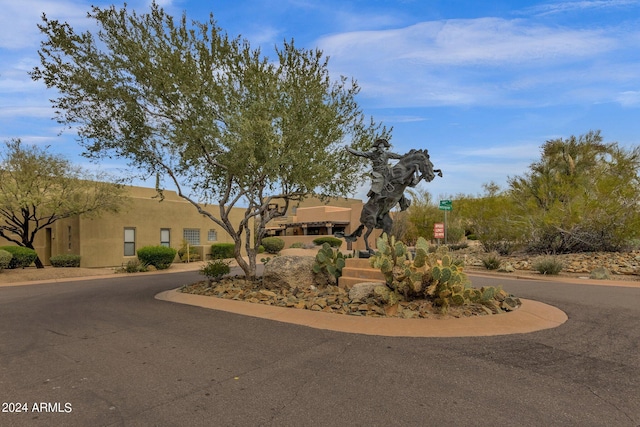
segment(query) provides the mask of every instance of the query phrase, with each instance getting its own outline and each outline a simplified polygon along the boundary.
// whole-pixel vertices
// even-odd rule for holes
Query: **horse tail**
[[[342,232],[338,232],[334,234],[336,236],[334,237],[343,238],[348,242],[354,242],[358,239],[357,238],[361,236],[364,228],[364,224],[361,224],[354,232],[348,235],[346,235]]]

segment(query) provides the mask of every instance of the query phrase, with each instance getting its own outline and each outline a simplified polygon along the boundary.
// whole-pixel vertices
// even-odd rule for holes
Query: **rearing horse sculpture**
[[[348,235],[341,233],[335,233],[336,237],[344,238],[348,242],[352,242],[362,235],[363,229],[367,228],[364,237],[367,252],[372,253],[368,240],[369,236],[374,229],[382,229],[385,234],[390,235],[393,222],[389,213],[396,204],[400,204],[401,210],[406,210],[411,202],[403,195],[407,186],[414,187],[423,179],[428,182],[432,181],[436,175],[442,176],[441,170],[433,168],[427,150],[417,150],[413,149],[403,156],[390,170],[389,176],[385,183],[381,192],[372,196],[363,207],[360,219],[361,224],[354,232]]]

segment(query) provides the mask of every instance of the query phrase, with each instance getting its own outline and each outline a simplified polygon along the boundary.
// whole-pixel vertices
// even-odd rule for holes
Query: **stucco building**
[[[164,190],[165,199],[161,201],[157,198],[155,189],[131,186],[127,188],[127,197],[123,197],[123,210],[117,214],[105,213],[95,218],[80,216],[59,220],[37,234],[34,246],[44,264],[48,266],[50,257],[61,254],[72,254],[81,255],[81,267],[105,267],[120,266],[135,258],[137,249],[145,246],[164,245],[179,249],[185,239],[203,256],[209,253],[211,244],[220,242],[233,243],[232,238],[210,219],[198,213],[192,205],[181,198],[173,191]],[[243,217],[245,209],[237,208],[231,212],[231,222],[237,225]],[[12,244],[0,237],[0,246]],[[213,215],[217,213],[217,206],[209,206]]]
[[[285,242],[285,247],[289,247],[292,243],[312,244],[313,240],[321,236],[331,236],[340,231],[350,235],[360,224],[359,220],[363,205],[362,200],[357,199],[341,198],[333,199],[327,202],[322,201],[316,198],[307,198],[303,202],[290,204],[289,208],[283,217],[277,218],[270,222],[267,228],[269,235],[281,237]],[[360,237],[356,242],[342,245],[341,250],[365,250],[364,238]],[[375,238],[380,233],[372,233],[370,244],[375,248]],[[275,201],[274,205],[284,206],[283,202]]]
[[[79,216],[59,220],[37,234],[34,246],[42,262],[49,266],[51,256],[63,254],[81,255],[81,267],[116,267],[125,265],[129,260],[136,258],[136,251],[143,246],[163,245],[179,249],[185,240],[198,251],[202,259],[206,259],[212,243],[233,243],[231,237],[220,227],[207,217],[198,213],[194,206],[178,196],[176,192],[165,190],[162,202],[157,196],[155,189],[128,185],[121,212],[115,213],[106,213],[94,218]],[[285,249],[296,243],[311,245],[315,238],[341,231],[350,234],[359,224],[359,218],[363,205],[361,200],[344,198],[334,199],[327,203],[315,198],[310,198],[301,203],[290,204],[288,212],[271,222],[267,229],[269,235],[281,237],[285,242]],[[233,208],[230,221],[236,225],[244,218],[245,208]],[[342,245],[343,250],[366,248],[363,239],[359,238],[355,243]],[[214,216],[218,211],[218,206],[208,206]],[[13,244],[0,237],[0,246]],[[371,234],[370,243],[374,246],[376,233]],[[253,221],[248,225],[253,229]]]

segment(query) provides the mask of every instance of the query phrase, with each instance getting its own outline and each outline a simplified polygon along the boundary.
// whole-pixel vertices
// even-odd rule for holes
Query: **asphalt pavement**
[[[158,300],[156,294],[201,279],[195,271],[162,275],[142,275],[0,288],[0,425],[5,426],[357,426],[486,426],[501,425],[540,426],[640,426],[640,287],[602,286],[530,280],[514,280],[472,277],[475,286],[499,284],[517,296],[555,306],[567,314],[568,320],[558,327],[527,333],[477,337],[435,338],[395,337],[338,332]]]

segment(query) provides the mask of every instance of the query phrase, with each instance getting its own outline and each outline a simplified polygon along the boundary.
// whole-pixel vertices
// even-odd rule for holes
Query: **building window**
[[[200,245],[200,229],[185,229],[187,228],[183,229],[183,239],[187,241],[190,245]]]
[[[135,240],[136,228],[124,228],[124,256],[135,256]]]
[[[68,249],[71,250],[72,248],[72,230],[71,226],[68,226]]]
[[[160,230],[160,244],[161,246],[170,247],[170,229],[166,228],[164,228]]]
[[[211,242],[213,241],[217,241],[217,233],[215,230],[211,229],[208,231],[208,235],[207,240]]]

